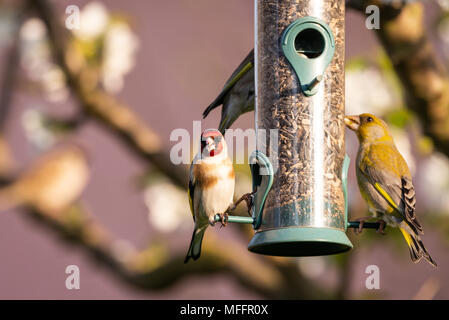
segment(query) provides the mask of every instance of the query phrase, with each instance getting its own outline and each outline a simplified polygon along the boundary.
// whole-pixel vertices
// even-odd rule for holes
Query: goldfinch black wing
[[[190,169],[189,181],[188,190],[189,202],[191,213],[193,217],[193,218],[195,222],[194,205],[194,199],[195,183],[195,179],[193,174],[193,170],[194,162],[192,162]]]

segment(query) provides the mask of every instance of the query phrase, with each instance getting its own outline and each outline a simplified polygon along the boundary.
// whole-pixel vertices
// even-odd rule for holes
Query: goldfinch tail
[[[202,242],[206,228],[198,229],[195,228],[193,233],[192,238],[188,252],[184,261],[186,264],[189,260],[191,258],[196,261],[200,256],[201,254],[201,250]]]
[[[423,258],[435,267],[437,267],[437,265],[428,252],[419,236],[412,232],[409,227],[404,225],[399,228],[403,235],[406,241],[410,251],[410,255],[413,262],[415,263],[419,262]]]

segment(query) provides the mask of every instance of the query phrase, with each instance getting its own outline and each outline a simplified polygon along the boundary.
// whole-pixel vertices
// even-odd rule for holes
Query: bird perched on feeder
[[[254,110],[255,93],[254,86],[254,51],[252,50],[236,69],[227,81],[223,89],[214,101],[207,107],[203,113],[203,118],[207,117],[210,111],[223,104],[219,128],[220,132],[224,133],[240,115]]]
[[[362,196],[367,203],[369,210],[375,218],[379,218],[381,225],[378,231],[382,232],[386,224],[400,229],[408,245],[412,261],[417,262],[424,258],[435,267],[435,262],[427,251],[420,237],[423,233],[423,229],[415,214],[415,208],[416,198],[411,176],[408,166],[396,147],[387,125],[384,121],[371,114],[364,113],[358,116],[345,116],[345,122],[346,126],[357,134],[359,145],[356,163],[356,172],[359,188]],[[359,232],[363,227],[363,221],[371,217],[359,219],[360,223]]]
[[[222,105],[222,112],[219,127],[219,131],[223,133],[227,129],[231,126],[240,115],[254,110],[255,100],[255,87],[254,64],[254,48],[245,58],[227,80],[223,89],[213,102],[203,111],[203,118],[206,118],[211,111],[221,105]],[[297,51],[298,55],[308,57],[301,51]]]
[[[188,252],[185,259],[186,264],[191,257],[194,261],[200,257],[202,240],[207,227],[215,224],[215,215],[220,214],[222,225],[226,225],[227,215],[227,211],[233,203],[233,199],[235,183],[235,175],[232,163],[227,153],[227,146],[222,134],[218,131],[213,129],[205,130],[201,135],[201,151],[195,156],[190,169],[189,186],[188,190],[190,206],[195,225],[192,238]]]

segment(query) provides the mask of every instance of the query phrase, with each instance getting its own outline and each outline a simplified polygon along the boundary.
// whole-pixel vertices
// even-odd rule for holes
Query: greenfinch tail
[[[437,264],[432,258],[426,249],[421,239],[417,234],[412,231],[406,223],[402,222],[399,228],[405,239],[409,248],[411,258],[414,263],[418,262],[423,258],[435,267],[437,267]]]

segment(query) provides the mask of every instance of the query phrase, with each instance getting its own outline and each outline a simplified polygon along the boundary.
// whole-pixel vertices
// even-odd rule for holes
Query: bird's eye
[[[367,120],[367,122],[372,122],[373,120],[373,118],[372,117],[368,117]]]

